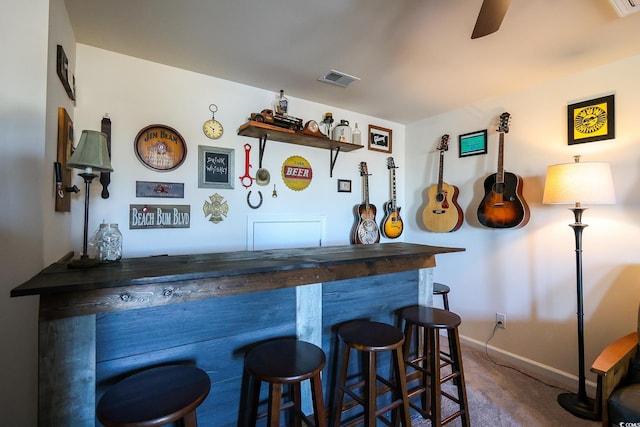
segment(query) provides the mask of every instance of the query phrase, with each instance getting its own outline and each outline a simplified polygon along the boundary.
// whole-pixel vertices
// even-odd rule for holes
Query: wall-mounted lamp
[[[113,171],[111,165],[107,147],[107,135],[101,132],[89,130],[83,130],[78,145],[67,164],[70,167],[83,170],[84,172],[77,174],[82,177],[85,183],[85,203],[84,220],[83,251],[81,257],[72,261],[67,265],[71,268],[86,268],[98,265],[97,259],[89,257],[87,252],[88,236],[88,224],[90,192],[90,185],[93,179],[97,177],[93,172]]]

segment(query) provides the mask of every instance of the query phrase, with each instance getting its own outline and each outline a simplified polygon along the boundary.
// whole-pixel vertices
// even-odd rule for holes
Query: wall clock
[[[211,139],[216,139],[220,138],[223,134],[224,129],[221,123],[215,119],[215,112],[217,112],[218,107],[214,104],[210,104],[209,108],[212,113],[212,118],[206,121],[203,125],[203,131],[206,136]]]
[[[611,139],[615,138],[615,122],[614,95],[607,96],[569,105],[568,108],[568,145]]]
[[[138,133],[134,141],[134,150],[137,157],[146,167],[156,171],[170,171],[179,167],[185,160],[187,151],[186,144],[179,132],[169,126],[157,124],[153,124],[141,129]]]

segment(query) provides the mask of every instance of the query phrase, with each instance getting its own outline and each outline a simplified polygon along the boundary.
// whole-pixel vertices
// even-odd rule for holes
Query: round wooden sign
[[[187,150],[185,141],[178,131],[168,126],[158,124],[154,124],[141,129],[138,133],[134,141],[134,150],[137,157],[145,166],[153,170],[160,171],[170,171],[179,167],[185,161]]]

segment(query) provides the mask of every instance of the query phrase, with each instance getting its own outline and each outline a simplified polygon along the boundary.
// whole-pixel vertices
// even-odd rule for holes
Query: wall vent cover
[[[353,76],[347,74],[339,71],[334,70],[330,70],[322,75],[317,79],[323,82],[336,85],[345,88],[354,82],[360,80],[360,78]]]
[[[623,17],[636,12],[640,12],[640,0],[609,0],[616,12],[620,17]]]

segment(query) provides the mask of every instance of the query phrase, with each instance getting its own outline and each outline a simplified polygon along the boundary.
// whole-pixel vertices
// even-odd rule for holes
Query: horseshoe
[[[256,205],[252,205],[250,200],[251,192],[252,192],[251,189],[248,193],[247,198],[247,202],[250,208],[255,209],[257,209],[262,205],[263,201],[263,197],[261,191],[258,191],[259,197],[260,202]]]
[[[251,144],[244,144],[245,154],[245,174],[239,177],[241,183],[245,188],[249,188],[253,184],[254,178],[250,176],[250,172],[249,171],[252,166],[250,162],[250,158]]]

